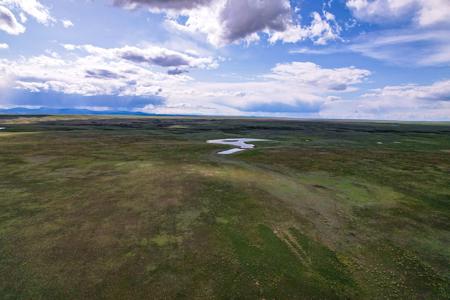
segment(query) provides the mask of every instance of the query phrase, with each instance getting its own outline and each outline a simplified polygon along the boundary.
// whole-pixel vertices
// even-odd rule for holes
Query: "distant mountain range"
[[[17,108],[0,109],[0,114],[15,115],[143,115],[141,116],[156,115],[141,112],[123,111],[114,110],[98,111],[86,109],[66,108],[47,108],[45,107],[33,109],[28,108],[16,107]]]

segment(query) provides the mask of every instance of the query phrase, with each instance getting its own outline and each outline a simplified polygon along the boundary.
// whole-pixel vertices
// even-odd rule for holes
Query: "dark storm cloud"
[[[227,42],[232,42],[250,36],[251,34],[265,30],[284,31],[291,20],[291,9],[289,3],[283,0],[265,0],[253,1],[231,0],[227,0],[225,6],[220,15],[220,22],[223,27],[223,31],[222,38]]]
[[[199,27],[194,29],[202,32],[206,32],[215,44],[227,44],[250,37],[252,34],[264,31],[280,32],[285,31],[292,22],[292,14],[290,1],[286,0],[180,0],[116,0],[115,3],[126,8],[147,7],[153,9],[185,11],[182,13],[190,18],[191,16],[189,11],[199,7],[206,6],[211,12],[211,18],[205,18],[198,20],[194,17],[196,23],[205,23]],[[207,28],[216,28],[213,33]],[[211,27],[211,22],[219,24]],[[214,7],[220,7],[218,10]]]

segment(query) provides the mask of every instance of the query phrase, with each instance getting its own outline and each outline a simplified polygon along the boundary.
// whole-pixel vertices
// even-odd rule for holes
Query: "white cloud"
[[[405,120],[450,120],[450,80],[445,80],[436,82],[430,85],[413,85],[387,86],[383,88],[374,90],[363,95],[360,100],[354,100],[350,101],[340,100],[326,103],[320,115],[324,117],[357,118],[378,119]]]
[[[331,91],[346,91],[351,86],[361,82],[371,74],[370,70],[358,69],[354,67],[338,68],[333,69],[323,68],[316,64],[309,62],[294,62],[287,64],[279,64],[273,69],[271,74],[266,75],[267,78],[275,79],[280,81],[293,82],[297,84],[305,84],[307,85],[325,89]]]
[[[74,26],[73,22],[69,20],[61,20],[61,22],[64,28],[69,28]]]
[[[194,68],[209,69],[218,68],[218,63],[211,57],[200,57],[191,53],[185,53],[164,48],[155,46],[140,47],[125,46],[121,48],[103,48],[90,45],[64,45],[65,49],[70,51],[77,50],[81,50],[93,55],[110,59],[124,60],[139,64],[155,65],[163,67],[171,67]]]
[[[11,8],[15,8],[23,12],[32,17],[37,21],[42,24],[47,25],[54,22],[55,20],[50,14],[49,10],[37,0],[0,0],[0,5],[7,6]]]
[[[316,44],[323,45],[327,44],[328,41],[332,40],[336,40],[340,39],[341,28],[337,23],[334,15],[328,12],[324,12],[324,18],[321,17],[319,13],[315,12],[314,11],[313,16],[314,20],[313,21],[309,28],[310,33],[309,36]]]
[[[285,43],[295,43],[303,40],[309,37],[309,33],[308,29],[301,26],[300,25],[290,24],[284,31],[272,33],[270,37],[269,38],[269,42],[273,44],[279,41],[281,41]]]
[[[27,15],[32,17],[38,22],[45,25],[49,25],[55,22],[55,20],[50,14],[49,10],[37,0],[0,0],[0,29],[11,35],[16,35],[24,33],[26,29],[23,24],[27,21]],[[17,19],[14,13],[16,13],[19,15],[20,23]]]
[[[388,86],[381,89],[377,89],[365,94],[364,97],[366,98],[389,99],[395,102],[397,98],[398,99],[421,100],[422,101],[450,101],[450,80],[446,80],[442,81],[436,82],[431,85],[414,85],[414,84],[395,86]]]
[[[301,25],[290,24],[285,31],[278,32],[274,32],[269,39],[272,44],[278,41],[282,41],[288,43],[294,43],[308,38],[318,45],[324,45],[331,41],[340,39],[341,28],[336,21],[334,15],[328,12],[324,11],[322,16],[317,12],[313,12],[311,15],[313,19],[310,25],[302,27]]]
[[[17,20],[13,13],[7,8],[3,6],[0,6],[0,30],[4,31],[9,34],[13,35],[17,35],[25,32],[25,27],[17,21]]]
[[[19,18],[22,23],[26,23],[28,20],[28,19],[24,12],[20,12],[19,14]]]
[[[294,43],[309,38],[317,44],[325,44],[330,40],[339,40],[340,28],[331,13],[323,12],[323,17],[318,13],[313,13],[311,26],[302,26],[293,18],[299,8],[292,8],[289,0],[199,0],[195,1],[181,0],[164,1],[150,0],[119,0],[114,2],[128,8],[134,8],[142,6],[149,7],[152,12],[166,13],[167,18],[166,25],[171,29],[175,29],[181,32],[192,35],[204,35],[209,43],[217,47],[237,42],[251,43],[259,41],[261,33],[268,34],[271,43],[279,42]]]
[[[0,49],[8,49],[9,47],[9,45],[5,43],[0,43]]]
[[[144,66],[124,59],[87,54],[80,56],[71,55],[66,59],[53,55],[44,55],[14,60],[0,59],[0,74],[6,74],[9,79],[9,89],[16,91],[27,91],[31,93],[45,93],[49,92],[67,96],[74,95],[79,95],[72,99],[73,103],[67,103],[66,107],[71,105],[78,106],[83,103],[93,105],[108,106],[115,101],[116,97],[157,97],[165,90],[191,79],[185,75],[173,76],[153,70],[148,66]],[[34,102],[26,103],[21,99],[1,97],[0,104],[5,105],[19,103],[33,106]],[[64,97],[58,96],[46,100],[45,105],[50,106],[56,105]],[[142,107],[147,103],[137,103],[135,107]],[[83,100],[84,97],[92,97],[89,99]],[[95,96],[101,96],[94,99]]]
[[[356,18],[364,21],[371,22],[385,23],[387,21],[392,21],[409,18],[412,19],[415,24],[422,27],[436,25],[446,23],[450,23],[450,0],[347,0],[347,7],[351,9]]]

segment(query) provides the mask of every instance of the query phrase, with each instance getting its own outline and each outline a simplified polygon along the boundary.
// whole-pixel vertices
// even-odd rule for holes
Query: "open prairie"
[[[0,299],[303,299],[450,299],[450,123],[405,123],[214,118],[45,116],[1,116],[0,122],[0,169]],[[216,155],[230,146],[207,144],[208,139],[251,138],[268,140],[255,143],[256,148],[229,155]]]

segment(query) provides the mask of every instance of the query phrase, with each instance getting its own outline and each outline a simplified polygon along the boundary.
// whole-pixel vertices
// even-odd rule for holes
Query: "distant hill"
[[[141,115],[145,116],[152,115],[156,114],[150,114],[141,112],[123,111],[112,110],[100,111],[91,110],[87,109],[65,108],[46,108],[46,107],[34,109],[19,107],[14,108],[6,109],[0,109],[0,114],[22,115]]]

